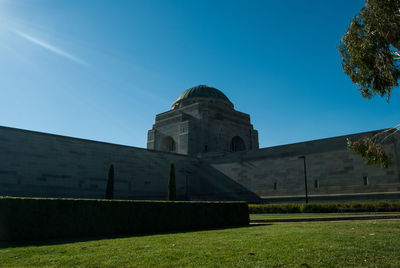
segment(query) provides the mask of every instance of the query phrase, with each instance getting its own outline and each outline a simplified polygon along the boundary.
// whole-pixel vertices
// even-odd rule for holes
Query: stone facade
[[[171,110],[161,114],[156,115],[156,121],[152,128],[148,133],[148,137],[147,148],[160,151],[176,152],[182,154],[194,155],[211,152],[249,151],[258,149],[258,134],[251,124],[249,115],[235,110],[233,105],[223,93],[216,89],[205,86],[199,86],[186,90],[173,104]],[[188,92],[193,93],[188,96]]]
[[[167,187],[169,167],[169,162],[174,162],[176,171],[177,196],[179,200],[238,200],[257,199],[257,196],[206,163],[200,159],[193,157],[171,153],[160,152],[138,148],[93,141],[5,127],[0,127],[0,195],[11,196],[90,198],[104,198],[107,181],[107,175],[110,164],[114,164],[115,172],[115,190],[114,199],[138,199],[165,200],[167,196]]]
[[[174,162],[176,168],[177,194],[179,200],[246,200],[252,202],[282,202],[303,201],[305,188],[303,159],[298,157],[304,156],[306,162],[308,191],[311,200],[400,199],[400,135],[396,134],[386,141],[385,149],[392,154],[395,163],[388,170],[366,165],[361,158],[346,149],[346,138],[357,139],[361,137],[375,135],[377,131],[273,147],[258,149],[258,136],[250,122],[250,116],[235,110],[233,105],[221,91],[203,85],[185,91],[173,104],[171,110],[156,116],[156,122],[148,134],[147,150],[138,148],[48,134],[0,126],[0,195],[49,197],[104,198],[107,179],[107,172],[111,163],[115,166],[115,199],[147,199],[166,200],[169,162]]]
[[[346,138],[356,140],[366,136],[375,135],[378,131],[364,133],[305,142],[260,149],[256,151],[214,155],[210,155],[204,159],[213,167],[251,191],[255,193],[262,199],[272,201],[290,201],[303,200],[305,195],[304,160],[300,157],[305,156],[308,192],[312,200],[332,200],[343,199],[347,200],[384,199],[400,199],[400,135],[396,135],[386,141],[385,150],[394,156],[394,163],[390,168],[385,169],[374,166],[367,166],[363,159],[346,148]]]

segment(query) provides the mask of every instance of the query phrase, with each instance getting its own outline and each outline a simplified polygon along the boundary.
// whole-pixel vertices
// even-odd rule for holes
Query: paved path
[[[250,220],[250,223],[263,223],[284,222],[302,222],[323,221],[335,221],[356,220],[370,220],[391,219],[400,219],[400,215],[381,215],[377,216],[353,216],[331,217],[324,217],[316,218],[318,217],[308,218],[296,218],[266,219],[262,219]]]

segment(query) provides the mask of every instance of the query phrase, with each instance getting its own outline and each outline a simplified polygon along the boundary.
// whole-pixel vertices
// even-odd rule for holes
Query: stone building
[[[199,153],[216,152],[225,152],[248,151],[258,149],[258,134],[251,124],[249,115],[235,110],[234,106],[224,93],[212,87],[201,85],[188,89],[182,93],[171,106],[171,110],[160,114],[156,115],[156,121],[152,128],[148,133],[147,149],[171,152],[175,152],[181,154],[195,155]]]
[[[356,139],[366,136],[372,136],[380,131],[375,131],[259,149],[257,132],[251,124],[249,115],[235,110],[232,102],[219,90],[206,86],[199,86],[186,90],[172,105],[171,110],[157,115],[154,126],[148,133],[147,149],[112,144],[5,127],[0,127],[0,195],[49,197],[104,198],[107,178],[108,167],[113,164],[115,168],[115,199],[165,199],[167,194],[167,183],[169,162],[175,162],[176,171],[177,197],[181,200],[245,200],[251,202],[296,202],[304,200],[305,188],[304,165],[306,165],[308,194],[311,201],[330,200],[343,200],[400,199],[400,134],[395,134],[386,140],[385,149],[393,155],[394,164],[389,169],[383,169],[373,166],[367,166],[361,158],[346,149],[346,138]]]

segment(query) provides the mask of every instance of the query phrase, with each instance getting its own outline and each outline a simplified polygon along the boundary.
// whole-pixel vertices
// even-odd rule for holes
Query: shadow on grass
[[[222,230],[228,229],[249,228],[255,227],[273,225],[269,223],[261,223],[259,224],[253,224],[238,226],[231,226],[215,228],[206,228],[186,230],[181,230],[166,232],[143,233],[133,234],[110,235],[92,236],[84,237],[66,238],[68,237],[54,239],[38,240],[20,241],[16,242],[0,241],[0,249],[20,247],[35,246],[46,246],[63,244],[81,242],[95,241],[99,240],[124,238],[137,237],[168,234],[187,233],[203,231]]]

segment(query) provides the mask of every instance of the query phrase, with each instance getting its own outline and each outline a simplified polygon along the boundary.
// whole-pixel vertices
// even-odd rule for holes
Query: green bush
[[[169,171],[168,186],[168,200],[171,201],[175,201],[176,199],[176,185],[175,172],[174,163],[170,163]]]
[[[249,206],[249,212],[252,213],[300,213],[301,207],[299,204],[252,204],[250,205]]]
[[[247,225],[249,221],[248,207],[245,202],[178,202],[156,201],[133,201],[111,200],[30,198],[20,198],[2,197],[0,201],[0,240],[12,241],[29,240],[40,240],[54,238],[61,238],[118,235],[126,235],[144,233],[163,232],[233,226]]]
[[[372,202],[348,202],[334,203],[330,202],[322,203],[314,203],[302,204],[298,203],[288,204],[249,204],[249,213],[255,214],[260,213],[327,213],[350,212],[400,212],[400,202],[380,201],[374,201]]]
[[[105,198],[108,199],[113,199],[114,197],[114,166],[112,163],[109,168],[107,181],[106,192]]]
[[[334,203],[307,203],[309,204],[305,204],[301,205],[301,207],[300,211],[303,213],[331,213],[338,212],[338,204]]]

